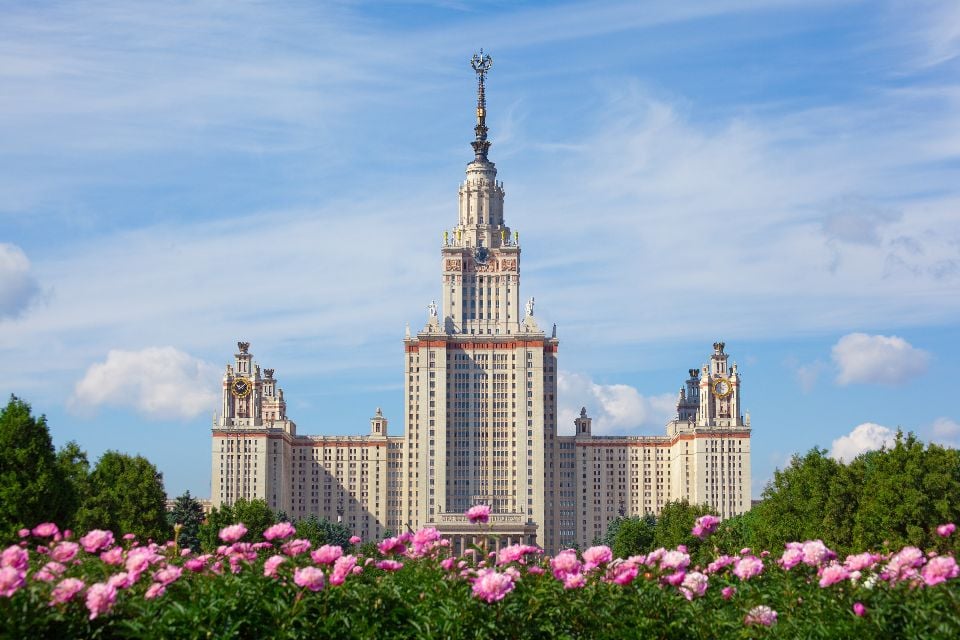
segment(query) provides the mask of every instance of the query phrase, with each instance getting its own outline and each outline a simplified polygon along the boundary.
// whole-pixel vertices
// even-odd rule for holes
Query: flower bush
[[[78,539],[48,522],[21,533],[21,541],[0,552],[0,637],[196,638],[315,637],[410,638],[612,638],[635,637],[680,638],[840,638],[845,637],[960,638],[960,569],[952,553],[925,552],[909,546],[894,552],[865,552],[841,558],[819,540],[794,542],[774,553],[744,549],[737,555],[718,555],[701,564],[682,547],[616,559],[607,546],[594,546],[580,554],[571,548],[548,558],[536,546],[516,545],[485,553],[479,547],[457,557],[435,529],[427,528],[384,540],[366,556],[358,548],[327,545],[311,550],[309,541],[296,538],[296,528],[283,522],[266,530],[260,542],[240,542],[246,527],[237,523],[219,532],[223,544],[212,554],[199,554],[179,547],[177,540],[159,544],[94,529]],[[707,539],[715,523],[697,522],[697,534]]]

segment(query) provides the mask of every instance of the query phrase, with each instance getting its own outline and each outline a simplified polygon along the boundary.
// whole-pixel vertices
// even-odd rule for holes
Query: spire
[[[491,144],[487,139],[487,128],[485,120],[486,115],[485,88],[485,77],[492,66],[492,58],[483,52],[482,47],[479,54],[474,54],[470,62],[477,75],[478,85],[477,120],[475,128],[476,140],[471,143],[476,155],[475,162],[488,162],[487,153]]]

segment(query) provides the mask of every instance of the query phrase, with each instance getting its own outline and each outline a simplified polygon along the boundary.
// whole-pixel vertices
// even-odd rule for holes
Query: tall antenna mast
[[[493,63],[492,57],[484,53],[481,47],[479,54],[474,54],[470,61],[471,65],[477,76],[478,82],[477,111],[477,123],[475,127],[475,141],[471,143],[474,149],[476,162],[488,162],[487,154],[491,143],[487,139],[488,130],[486,123],[485,78]]]

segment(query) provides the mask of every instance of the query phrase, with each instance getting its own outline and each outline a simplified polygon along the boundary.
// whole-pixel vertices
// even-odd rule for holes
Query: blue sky
[[[108,448],[145,455],[161,467],[169,493],[209,494],[209,429],[222,369],[243,338],[262,366],[275,368],[301,433],[365,433],[376,406],[382,406],[395,434],[402,430],[402,336],[407,322],[417,331],[438,291],[441,232],[455,224],[457,187],[471,153],[475,81],[466,61],[481,46],[495,57],[488,90],[492,155],[507,190],[506,217],[524,245],[522,296],[536,295],[540,324],[556,322],[561,343],[561,418],[565,425],[584,404],[602,433],[660,433],[687,370],[706,361],[713,341],[722,338],[742,371],[744,404],[752,415],[754,494],[793,454],[819,445],[843,457],[882,444],[898,426],[952,447],[960,444],[955,375],[960,346],[960,6],[955,2],[734,1],[632,2],[135,3],[109,1],[82,3],[0,3],[0,359],[0,390],[20,395],[48,417],[56,445],[75,439],[95,458]]]

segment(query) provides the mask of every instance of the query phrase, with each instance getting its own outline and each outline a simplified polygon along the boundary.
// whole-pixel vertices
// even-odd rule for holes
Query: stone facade
[[[243,341],[223,377],[223,405],[213,425],[212,500],[215,507],[242,498],[259,498],[297,520],[312,514],[342,522],[367,541],[393,532],[433,525],[462,548],[478,531],[462,515],[473,504],[489,504],[493,511],[489,530],[503,542],[537,543],[551,552],[575,544],[585,547],[605,534],[608,523],[619,515],[657,514],[666,502],[683,498],[712,506],[725,518],[750,509],[750,424],[741,416],[740,377],[736,364],[729,365],[724,343],[716,343],[708,364],[692,370],[679,394],[676,415],[662,436],[595,436],[585,408],[575,422],[575,436],[557,435],[557,340],[555,326],[549,336],[537,325],[534,298],[520,303],[520,239],[504,221],[504,188],[487,156],[484,95],[481,77],[475,156],[460,188],[457,226],[444,232],[441,252],[442,304],[430,303],[424,329],[404,339],[404,433],[390,437],[386,419],[378,408],[366,436],[311,436],[298,434],[272,370],[259,368]]]

